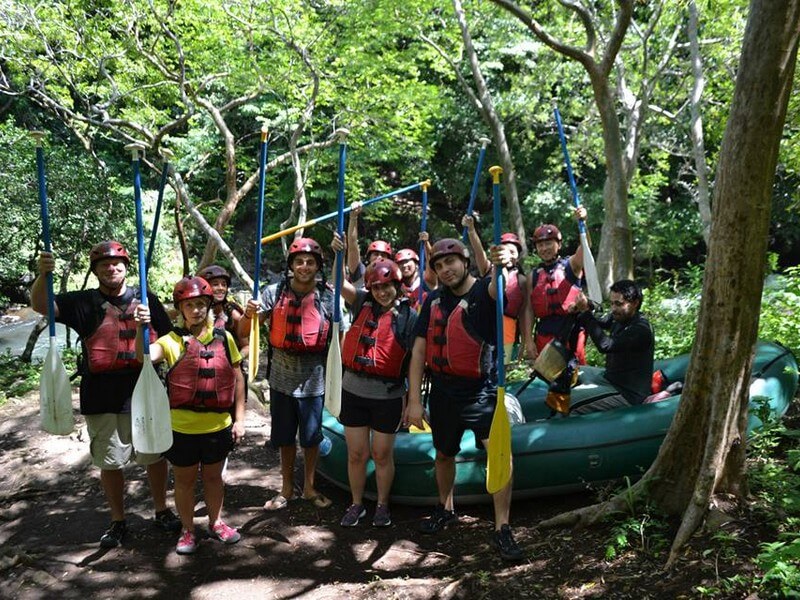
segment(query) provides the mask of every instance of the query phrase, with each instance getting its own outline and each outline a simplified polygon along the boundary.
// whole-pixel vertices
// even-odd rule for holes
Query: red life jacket
[[[509,271],[505,289],[506,301],[504,305],[504,314],[509,317],[514,318],[518,317],[524,299],[522,288],[519,282],[520,272],[516,268]]]
[[[396,380],[401,380],[407,350],[400,342],[397,330],[404,331],[399,326],[399,310],[411,310],[406,304],[388,310],[375,317],[373,310],[375,304],[371,301],[364,301],[355,320],[345,336],[342,349],[342,362],[345,367],[356,372]]]
[[[92,334],[83,340],[89,373],[99,373],[117,371],[125,369],[141,369],[141,363],[136,360],[135,343],[137,324],[134,319],[134,309],[140,302],[135,298],[126,306],[118,307],[105,300],[101,305],[104,315],[100,324]],[[151,325],[149,329],[150,342],[154,343],[158,336]]]
[[[191,335],[183,336],[184,352],[168,372],[167,379],[170,407],[205,412],[227,412],[234,403],[235,393],[235,369],[231,363],[225,330],[214,328],[212,340],[208,344],[204,344]]]
[[[437,297],[432,302],[430,308],[430,317],[426,337],[426,363],[433,372],[473,379],[483,379],[491,370],[491,355],[490,346],[466,323],[468,300],[463,298],[448,315],[441,306],[441,298]]]
[[[574,302],[581,291],[580,286],[572,283],[566,278],[566,268],[568,264],[568,259],[560,258],[552,265],[538,268],[535,272],[535,278],[530,295],[531,304],[533,308],[534,315],[539,319],[552,316],[562,316],[567,314],[566,308]]]
[[[295,352],[321,353],[325,351],[328,344],[330,325],[330,320],[323,309],[319,287],[299,299],[291,288],[283,289],[281,284],[278,288],[279,295],[271,312],[269,341],[272,347]]]
[[[220,303],[222,305],[222,309],[219,314],[215,314],[214,328],[220,329],[224,329],[232,333],[238,346],[239,344],[238,333],[236,329],[236,324],[233,318],[234,309],[238,311],[242,314],[244,314],[244,310],[239,304],[230,301],[226,299]]]
[[[427,292],[422,292],[422,300],[420,301],[419,289],[421,284],[419,278],[415,278],[414,282],[411,286],[407,286],[405,283],[401,283],[401,292],[409,301],[409,305],[413,310],[417,311],[427,296]]]

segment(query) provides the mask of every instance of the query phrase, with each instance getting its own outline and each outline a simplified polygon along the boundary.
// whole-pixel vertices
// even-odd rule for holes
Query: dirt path
[[[122,549],[101,550],[97,542],[109,519],[96,471],[89,465],[88,444],[82,418],[76,433],[68,437],[51,436],[39,431],[37,396],[9,400],[0,412],[0,598],[107,598],[117,600],[170,597],[174,599],[323,598],[498,598],[582,597],[645,598],[693,596],[692,585],[714,578],[719,565],[702,558],[699,550],[674,574],[659,574],[661,559],[636,554],[610,562],[603,560],[608,530],[539,532],[535,524],[558,511],[591,502],[590,494],[514,503],[511,520],[529,559],[516,567],[502,564],[489,544],[492,514],[490,506],[464,507],[459,525],[439,537],[423,537],[416,528],[425,508],[393,506],[393,527],[379,530],[368,524],[349,530],[337,525],[350,496],[322,481],[319,489],[335,502],[331,508],[320,510],[299,499],[279,513],[267,513],[260,507],[279,487],[278,455],[263,446],[268,434],[268,416],[256,401],[248,404],[246,442],[231,455],[227,475],[225,519],[242,530],[243,541],[231,547],[204,539],[196,556],[182,557],[174,553],[175,536],[158,531],[152,524],[152,509],[142,469],[130,468],[127,503],[130,532]],[[198,502],[198,531],[205,525],[203,504]]]

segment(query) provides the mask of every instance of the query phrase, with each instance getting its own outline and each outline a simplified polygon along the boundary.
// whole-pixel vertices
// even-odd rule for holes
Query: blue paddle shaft
[[[145,254],[143,224],[141,194],[140,163],[137,151],[132,162],[134,177],[134,193],[137,235],[138,253],[139,278],[140,282],[140,303],[146,307],[148,306],[147,287],[147,272]],[[145,355],[149,355],[149,326],[145,324],[142,328],[143,344],[143,351]]]
[[[257,232],[255,248],[253,286],[253,299],[258,299],[259,295],[259,279],[261,264],[261,240],[263,232],[264,199],[265,193],[265,180],[268,145],[266,133],[262,128],[260,155],[259,184],[259,198],[257,216]]]
[[[505,387],[505,356],[503,326],[504,302],[504,279],[502,267],[495,266],[495,281],[497,298],[496,303],[497,351],[497,365],[498,387]],[[500,185],[496,181],[493,185],[493,207],[494,229],[494,244],[499,247],[501,239],[501,218]]]
[[[340,238],[343,236],[344,224],[345,181],[346,145],[343,140],[339,145],[338,185],[337,196],[337,232]],[[341,304],[340,299],[342,284],[343,256],[343,251],[336,251],[335,266],[335,282],[334,305],[334,323],[339,323],[341,320]]]
[[[569,182],[571,189],[574,203],[576,208],[580,205],[580,199],[574,176],[567,146],[560,113],[557,107],[554,107],[554,114],[560,139],[563,154]],[[585,224],[583,219],[579,219],[579,232],[585,235]]]
[[[482,170],[482,167],[486,151],[486,146],[484,143],[480,150],[478,160],[470,194],[467,211],[467,215],[472,216],[474,209],[474,205],[476,198]],[[463,243],[467,243],[468,237],[468,228],[464,227],[462,234]]]
[[[37,146],[36,153],[38,189],[40,204],[43,236],[45,251],[51,252],[51,242],[48,205],[46,186],[45,168],[43,150],[41,146]],[[54,294],[53,273],[49,271],[46,275],[47,298],[48,304],[48,325],[50,338],[55,337],[55,322],[54,318],[55,306]]]

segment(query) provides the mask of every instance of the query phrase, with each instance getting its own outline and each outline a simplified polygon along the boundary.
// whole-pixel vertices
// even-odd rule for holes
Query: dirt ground
[[[425,537],[416,529],[427,508],[393,506],[393,527],[378,530],[368,522],[350,530],[338,526],[350,495],[322,480],[317,487],[334,501],[332,508],[318,509],[303,500],[292,501],[286,510],[267,514],[261,505],[279,489],[278,453],[265,447],[270,419],[257,400],[248,402],[246,441],[231,454],[227,475],[225,513],[227,522],[242,531],[242,542],[229,547],[205,538],[194,556],[178,556],[174,551],[176,536],[154,528],[152,509],[142,468],[130,468],[127,501],[129,534],[122,548],[101,550],[97,542],[109,519],[96,470],[89,464],[87,435],[80,416],[75,433],[68,437],[51,436],[38,430],[38,397],[35,393],[10,401],[0,409],[0,598],[82,598],[265,599],[312,598],[316,599],[539,598],[698,598],[697,585],[716,586],[721,578],[749,570],[759,534],[743,522],[739,546],[724,556],[704,537],[699,535],[672,572],[661,572],[666,553],[643,537],[640,547],[608,560],[604,556],[613,532],[610,526],[580,531],[538,529],[538,522],[563,510],[592,503],[594,493],[516,502],[512,506],[512,525],[528,557],[519,565],[503,564],[490,544],[491,506],[463,506],[459,525],[438,536]],[[203,502],[198,499],[196,523],[200,532],[205,525]]]

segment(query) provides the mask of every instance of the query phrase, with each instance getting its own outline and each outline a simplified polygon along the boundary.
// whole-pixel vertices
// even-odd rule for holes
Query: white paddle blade
[[[74,419],[72,403],[72,392],[69,378],[60,355],[55,344],[55,340],[51,337],[49,349],[42,367],[40,382],[40,414],[42,430],[57,435],[70,435],[74,429]]]
[[[596,266],[585,232],[580,235],[583,253],[584,271],[587,283],[589,299],[597,303],[602,303],[602,293]]]
[[[134,389],[131,402],[132,443],[137,452],[152,454],[159,454],[164,452],[172,446],[173,441],[169,403],[167,393],[152,364],[150,357],[146,355],[144,359],[143,367]]]
[[[325,407],[334,417],[338,418],[341,410],[341,394],[342,372],[341,354],[339,338],[339,323],[334,321],[331,342],[327,357],[325,387]]]

